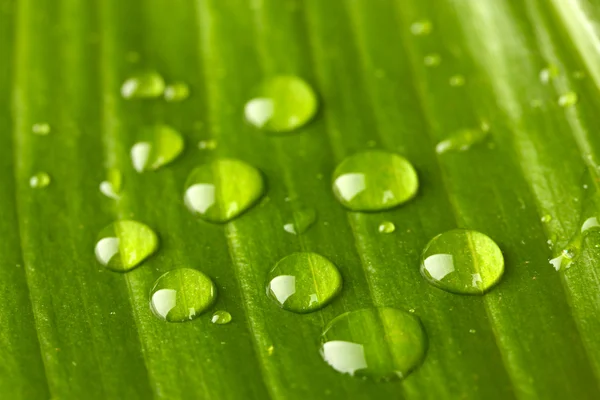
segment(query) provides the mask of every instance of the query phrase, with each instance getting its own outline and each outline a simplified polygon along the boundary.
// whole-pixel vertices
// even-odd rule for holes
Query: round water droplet
[[[428,243],[423,252],[421,262],[421,274],[433,285],[450,292],[464,294],[482,294],[495,285],[500,279],[504,271],[504,262],[502,253],[496,243],[486,235],[476,231],[460,229],[456,229],[441,234],[435,237]]]
[[[305,233],[311,226],[315,223],[317,215],[316,210],[312,208],[308,208],[304,209],[301,209],[293,212],[293,216],[292,221],[285,224],[284,226],[284,230],[289,233],[297,235]]]
[[[382,233],[393,233],[395,230],[395,226],[393,222],[387,221],[383,221],[379,226],[378,230]]]
[[[422,36],[430,34],[433,28],[433,24],[428,20],[421,20],[412,24],[410,28],[412,34],[416,36]]]
[[[189,87],[186,83],[182,82],[176,82],[165,87],[164,93],[164,97],[167,102],[177,102],[185,100],[189,97],[190,91]]]
[[[231,322],[232,318],[231,314],[227,311],[219,310],[214,313],[211,319],[211,322],[220,325],[227,324]]]
[[[430,67],[434,67],[440,65],[441,61],[441,56],[438,54],[433,53],[435,54],[430,54],[425,56],[424,59],[424,65]]]
[[[51,179],[49,175],[45,172],[38,172],[30,178],[29,183],[31,188],[44,188],[48,186],[51,182]]]
[[[37,123],[32,126],[32,132],[37,135],[44,136],[48,135],[51,131],[51,126],[47,123]]]
[[[196,168],[188,176],[185,187],[184,201],[189,210],[203,219],[212,222],[226,222],[238,216],[253,206],[264,193],[264,183],[261,173],[254,167],[242,161],[234,159],[219,159]]]
[[[342,278],[337,268],[327,258],[315,253],[303,252],[301,253],[293,253],[281,259],[269,273],[267,279],[267,295],[285,310],[301,313],[311,312],[321,308],[328,304],[340,293],[342,286]]]
[[[322,335],[322,343],[320,351],[323,358],[329,365],[339,372],[358,377],[368,378],[378,381],[385,381],[402,379],[406,377],[421,364],[425,356],[427,347],[427,337],[418,318],[406,312],[391,308],[370,308],[346,313],[337,317],[329,323]]]
[[[133,166],[137,172],[142,172],[150,170],[156,170],[174,160],[180,155],[184,148],[184,141],[182,135],[174,129],[165,125],[157,125],[146,129],[141,136],[142,140],[138,142],[132,147],[130,152]]]
[[[461,75],[455,75],[451,77],[449,81],[450,86],[455,87],[457,87],[464,86],[466,82],[465,77]]]
[[[393,153],[375,150],[371,150],[352,155],[341,162],[336,168],[333,178],[333,191],[338,200],[345,206],[354,211],[378,211],[392,208],[408,201],[416,195],[418,187],[418,176],[411,163],[403,157]]]
[[[101,264],[114,271],[123,272],[129,271],[137,266],[154,253],[158,247],[158,238],[154,231],[144,224],[131,220],[121,220],[113,223],[102,230],[99,235],[95,248],[96,258]]]
[[[303,80],[294,76],[276,76],[264,82],[259,88],[255,97],[245,104],[245,118],[256,127],[275,132],[288,132],[296,129],[308,123],[314,116],[318,107],[318,99],[311,86]]]
[[[159,318],[169,322],[183,322],[191,320],[197,317],[214,304],[217,296],[217,292],[216,287],[211,279],[201,272],[190,268],[179,268],[168,272],[158,278],[150,293],[150,306],[155,315]]]
[[[129,78],[124,82],[121,88],[121,94],[123,98],[128,99],[156,98],[162,95],[165,89],[165,83],[163,77],[155,71],[148,71],[147,72],[143,72]]]
[[[570,107],[575,105],[578,101],[578,95],[574,92],[571,91],[564,94],[559,97],[558,102],[559,106],[564,107]]]

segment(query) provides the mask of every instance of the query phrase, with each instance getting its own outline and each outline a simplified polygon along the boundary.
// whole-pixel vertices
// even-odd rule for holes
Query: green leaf
[[[437,399],[594,399],[600,397],[600,256],[598,232],[579,234],[583,221],[598,215],[600,140],[600,37],[595,22],[600,16],[600,5],[591,0],[227,0],[168,1],[164,0],[0,0],[0,325],[0,397],[8,399],[264,399],[386,398]],[[426,331],[428,347],[424,362],[403,381],[379,382],[339,374],[319,354],[321,335],[331,320],[345,313],[375,306],[414,311]],[[435,235],[456,228],[473,229],[491,237],[503,252],[506,270],[500,282],[484,296],[461,296],[430,285],[419,273],[421,251]],[[398,153],[413,164],[420,180],[416,197],[398,208],[378,213],[350,212],[336,200],[330,183],[334,169],[346,157],[369,148]],[[266,181],[267,194],[254,208],[225,224],[202,223],[185,208],[183,197],[186,177],[196,167],[227,156],[257,167]],[[283,310],[265,294],[267,274],[281,258],[298,251],[314,252],[328,258],[342,273],[343,290],[327,307],[305,315]],[[264,81],[275,76],[298,76],[315,88],[320,108],[312,122],[294,132],[269,136],[244,120],[244,106]],[[212,279],[219,295],[213,309],[190,322],[168,323],[152,315],[148,296],[158,276],[179,267],[195,268]],[[139,220],[159,235],[160,249],[142,265],[129,273],[110,272],[95,260],[94,247],[99,231],[116,220]],[[128,154],[146,127],[167,125],[186,137],[183,155],[155,171],[135,172]],[[180,100],[121,98],[121,86],[128,78],[151,70],[161,74],[167,85],[184,82],[190,90]],[[316,223],[305,232],[294,236],[283,228],[305,209],[316,209]],[[556,272],[549,260],[565,249],[574,263]],[[113,182],[116,170],[120,171],[114,200],[98,190],[102,181]],[[233,321],[223,325],[210,323],[213,310],[229,311]],[[30,178],[41,171],[50,177],[49,186],[31,188]],[[381,222],[394,223],[393,233],[378,233]],[[50,132],[43,134],[33,132],[34,124],[48,124]],[[436,153],[438,144],[458,137],[457,142]]]

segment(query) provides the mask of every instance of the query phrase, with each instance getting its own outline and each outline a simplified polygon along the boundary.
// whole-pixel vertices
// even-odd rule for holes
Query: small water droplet
[[[329,303],[340,293],[342,286],[342,277],[334,264],[324,257],[315,253],[301,252],[303,253],[293,253],[281,259],[269,273],[267,279],[267,295],[285,310],[301,313],[307,313],[322,308]]]
[[[258,89],[255,97],[246,103],[244,112],[247,120],[256,127],[275,132],[288,132],[296,129],[308,123],[314,116],[318,108],[318,99],[312,87],[302,79],[294,76],[276,76],[265,81]]]
[[[564,94],[559,97],[558,102],[559,106],[564,107],[570,107],[575,105],[578,101],[578,95],[574,92],[571,91]]]
[[[489,136],[489,131],[476,129],[463,129],[454,133],[448,138],[440,142],[436,146],[436,151],[438,154],[442,154],[448,151],[464,151],[469,149],[474,145],[482,142]]]
[[[97,259],[101,264],[114,271],[123,272],[129,271],[139,265],[154,253],[158,248],[158,238],[155,232],[146,225],[136,221],[130,220],[121,220],[113,223],[103,229],[100,233],[97,240],[95,248],[95,254]]]
[[[51,131],[51,126],[47,123],[34,123],[32,127],[32,132],[37,135],[44,136],[48,135]]]
[[[220,325],[227,324],[231,322],[232,318],[231,314],[226,311],[221,310],[217,311],[212,315],[211,322]]]
[[[202,150],[214,150],[217,146],[217,141],[213,139],[208,139],[210,140],[203,140],[198,143],[198,148]]]
[[[284,230],[289,233],[297,235],[305,233],[311,226],[315,223],[317,216],[316,210],[312,208],[305,208],[293,212],[292,222],[289,222],[284,225]]]
[[[585,78],[586,76],[586,74],[582,71],[576,71],[572,73],[574,74],[573,75],[574,79],[580,80]]]
[[[456,229],[441,234],[435,237],[428,243],[423,252],[421,262],[421,274],[433,285],[447,291],[462,294],[482,294],[494,286],[500,279],[504,271],[504,262],[502,253],[495,242],[487,236],[477,231],[461,229]]]
[[[548,214],[547,214],[543,216],[542,215],[541,222],[542,222],[546,223],[551,221],[552,220],[552,216]]]
[[[30,178],[29,183],[31,188],[44,188],[48,186],[51,182],[51,179],[49,175],[45,172],[38,172]]]
[[[419,183],[417,174],[411,163],[403,157],[394,153],[376,150],[371,150],[355,154],[343,160],[336,168],[333,178],[333,190],[336,197],[344,206],[355,211],[376,211],[390,209],[406,202],[416,195]]]
[[[100,183],[100,191],[106,196],[113,199],[119,200],[122,187],[122,175],[121,171],[115,168],[111,168],[108,172],[108,179]]]
[[[424,57],[424,65],[428,67],[434,67],[439,66],[442,60],[440,55],[435,53],[431,54],[429,54]]]
[[[464,86],[466,82],[465,77],[461,75],[455,75],[451,77],[449,81],[450,86],[455,87],[457,87]]]
[[[372,308],[345,313],[332,320],[325,329],[321,337],[322,344],[320,352],[324,360],[338,372],[357,377],[369,378],[378,381],[398,380],[405,378],[420,365],[425,357],[427,346],[427,337],[418,318],[412,314],[392,308]]]
[[[188,177],[185,186],[184,201],[189,210],[203,219],[212,222],[226,222],[238,216],[255,205],[264,193],[265,187],[262,175],[256,168],[240,160],[224,158],[216,160],[210,163],[195,168]]]
[[[473,334],[477,332],[476,331],[475,329],[470,329],[469,332]]]
[[[174,129],[166,125],[157,125],[145,130],[141,136],[141,140],[133,145],[130,153],[133,166],[136,171],[141,172],[152,170],[156,170],[174,160],[180,155],[184,148],[184,141],[182,135]]]
[[[395,226],[393,222],[387,221],[383,221],[379,226],[378,230],[382,233],[391,233],[395,231]]]
[[[414,22],[411,26],[410,30],[413,35],[418,36],[422,36],[430,34],[433,28],[433,25],[431,21],[425,19]]]
[[[549,66],[541,70],[539,74],[539,78],[541,82],[541,83],[545,84],[549,83],[550,80],[558,76],[559,75],[559,71],[557,66],[553,65],[549,65]]]
[[[211,279],[200,271],[189,268],[178,268],[166,273],[157,279],[150,293],[150,306],[155,315],[159,318],[169,322],[183,322],[191,320],[197,317],[214,304],[217,296],[217,292],[216,287]]]
[[[167,102],[179,102],[184,100],[188,98],[190,93],[189,87],[186,83],[182,82],[175,82],[165,87],[164,92],[164,97]]]
[[[155,71],[146,71],[131,77],[126,80],[121,87],[121,94],[124,99],[129,99],[156,98],[164,94],[165,84],[163,77]]]

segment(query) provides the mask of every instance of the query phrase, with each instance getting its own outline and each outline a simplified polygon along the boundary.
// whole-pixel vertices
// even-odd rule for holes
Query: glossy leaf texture
[[[600,399],[600,255],[597,231],[579,240],[578,256],[569,268],[556,271],[548,261],[573,242],[584,218],[597,216],[600,151],[600,33],[595,22],[600,16],[600,4],[591,0],[128,0],[0,0],[0,398],[13,399],[460,399]],[[322,360],[319,349],[322,330],[338,315],[369,307],[391,307],[415,313],[429,338],[425,361],[403,381],[377,382],[339,374]],[[429,285],[419,272],[421,251],[435,235],[457,228],[476,230],[492,238],[503,252],[505,271],[501,281],[484,296],[462,296]],[[341,206],[330,189],[332,172],[344,158],[369,148],[398,153],[413,164],[419,179],[418,194],[405,204],[384,212],[357,213]],[[197,220],[182,201],[186,178],[192,169],[220,158],[237,158],[261,170],[268,191],[255,207],[222,225]],[[282,310],[265,293],[267,272],[283,257],[302,250],[326,256],[340,271],[344,288],[329,305],[312,313],[298,314]],[[244,106],[262,82],[274,76],[298,76],[314,88],[320,109],[311,122],[293,132],[270,136],[244,120]],[[189,322],[169,323],[154,317],[147,298],[158,276],[181,267],[198,269],[211,278],[220,294],[210,311]],[[114,273],[97,264],[93,249],[99,231],[116,220],[142,221],[158,234],[161,244],[156,254],[130,273]],[[183,135],[186,148],[178,158],[154,171],[135,172],[129,154],[144,128],[157,125],[172,127]],[[146,71],[160,72],[167,83],[184,82],[189,90],[181,100],[122,98],[121,85],[134,74]],[[292,235],[282,227],[307,207],[316,210],[317,221],[302,234]],[[114,170],[120,170],[118,200],[104,196],[98,187]],[[41,171],[51,178],[47,187],[31,188],[29,179]],[[211,314],[222,309],[233,316],[229,324],[211,324]],[[32,133],[34,124],[49,124],[50,131],[43,135]],[[394,223],[395,231],[383,235],[378,230],[382,222]]]

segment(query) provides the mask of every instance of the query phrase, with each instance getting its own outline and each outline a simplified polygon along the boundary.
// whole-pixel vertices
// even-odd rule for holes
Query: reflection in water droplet
[[[549,83],[550,80],[558,76],[559,75],[559,71],[557,66],[553,65],[549,65],[549,66],[541,70],[539,74],[539,78],[542,83],[545,84]]]
[[[153,71],[147,71],[149,72],[144,72],[127,79],[123,84],[121,88],[121,96],[126,99],[145,98],[155,98],[161,96],[165,89],[165,82],[161,75]]]
[[[427,347],[427,338],[418,318],[408,313],[392,308],[373,308],[354,311],[340,315],[329,323],[322,335],[321,355],[326,362],[337,371],[359,377],[368,378],[378,381],[385,381],[403,379],[419,366],[424,359]]]
[[[578,101],[578,95],[574,92],[567,92],[559,97],[558,102],[559,106],[563,107],[567,107],[574,106]]]
[[[433,28],[433,24],[428,20],[420,20],[418,21],[413,23],[410,28],[412,34],[416,36],[420,36],[427,35],[431,32]]]
[[[182,322],[191,320],[197,317],[209,308],[215,302],[217,295],[216,287],[211,279],[201,272],[190,268],[179,268],[168,272],[157,279],[150,294],[150,306],[155,315],[161,319],[170,322]]]
[[[393,222],[387,221],[383,221],[379,226],[378,230],[382,233],[393,233],[395,230],[395,226]]]
[[[457,87],[464,86],[466,82],[465,77],[461,75],[455,75],[451,77],[449,81],[450,86],[455,87]]]
[[[50,124],[46,123],[37,123],[32,125],[32,132],[37,135],[44,136],[50,134],[51,130]]]
[[[120,272],[125,272],[133,269],[155,252],[158,247],[158,238],[154,232],[146,225],[136,221],[128,220],[124,220],[115,222],[105,228],[100,233],[95,248],[96,259],[103,265],[112,270]]]
[[[312,208],[305,208],[293,212],[292,222],[289,222],[284,225],[284,230],[289,233],[297,235],[305,233],[315,222],[317,217],[316,210]]]
[[[359,211],[375,211],[389,209],[406,202],[416,195],[418,187],[418,178],[415,170],[410,162],[397,154],[375,150],[370,150],[353,155],[343,160],[336,168],[333,178],[333,191],[340,203],[352,210]]]
[[[217,324],[221,325],[223,324],[227,324],[231,322],[232,318],[231,314],[227,311],[219,310],[214,313],[211,319],[211,322]]]
[[[182,82],[175,82],[165,87],[164,92],[164,97],[167,102],[177,102],[182,101],[188,98],[190,93],[189,87],[186,83]]]
[[[464,129],[454,133],[448,138],[440,142],[436,146],[436,153],[441,154],[450,151],[464,151],[469,149],[474,145],[483,142],[489,134],[489,131],[476,129]]]
[[[308,123],[314,116],[318,107],[317,97],[311,86],[301,79],[294,76],[277,76],[267,80],[259,87],[255,97],[245,104],[245,117],[253,126],[275,132],[286,132],[294,130]]]
[[[279,261],[269,273],[267,279],[267,295],[281,307],[289,311],[300,313],[306,313],[322,308],[333,300],[339,293],[342,287],[342,279],[338,270],[328,259],[315,253],[302,252],[290,254]]]
[[[113,199],[119,200],[122,187],[122,175],[121,171],[115,168],[111,168],[108,172],[108,180],[101,182],[100,187],[100,191],[106,196]]]
[[[426,55],[424,58],[424,65],[430,67],[434,67],[440,65],[441,61],[441,56],[438,54],[433,53],[433,54]]]
[[[487,236],[479,232],[470,230],[456,229],[441,234],[433,238],[427,245],[422,255],[421,274],[433,285],[450,292],[464,294],[482,294],[495,285],[500,279],[504,271],[504,262],[502,254],[495,242]]]
[[[253,206],[264,193],[264,181],[259,171],[252,166],[242,161],[233,159],[220,159],[196,168],[188,176],[185,186],[184,201],[189,210],[203,219],[212,222],[226,222],[238,216]]]
[[[51,182],[51,179],[49,175],[45,172],[38,172],[30,178],[29,183],[31,188],[44,188],[48,186]]]
[[[184,148],[184,141],[182,135],[171,127],[164,125],[158,125],[146,129],[141,136],[141,141],[133,145],[130,152],[133,166],[137,172],[142,172],[152,170],[156,170],[174,160],[180,155]]]

